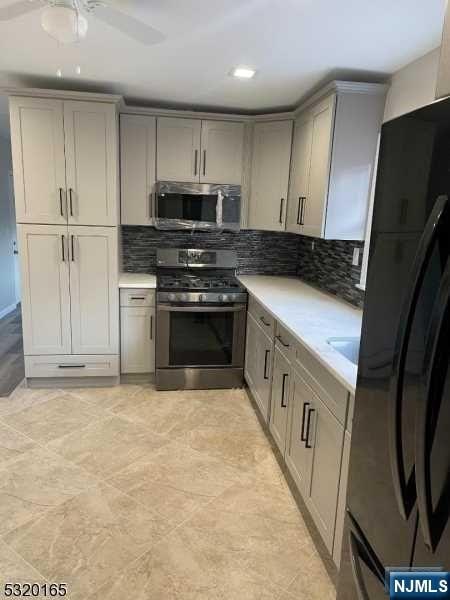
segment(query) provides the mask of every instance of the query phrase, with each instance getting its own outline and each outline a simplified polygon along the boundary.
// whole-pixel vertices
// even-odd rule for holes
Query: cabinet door
[[[333,95],[323,101],[312,109],[312,135],[308,193],[306,197],[303,217],[302,234],[312,236],[319,237],[323,236],[327,204],[333,131],[335,107],[335,96]]]
[[[236,184],[241,185],[242,179],[243,157],[244,123],[203,120],[201,134],[201,158],[200,181],[210,183]]]
[[[118,263],[117,228],[85,227],[69,227],[71,316],[72,332],[72,346],[74,354],[118,354],[118,329],[119,325],[118,302]]]
[[[180,118],[158,117],[157,122],[157,179],[161,181],[199,182],[200,176],[200,150],[201,120]]]
[[[155,371],[154,336],[155,316],[154,311],[154,307],[123,307],[120,309],[121,321],[121,373],[152,373]]]
[[[247,319],[246,354],[245,361],[245,376],[253,396],[265,421],[268,422],[272,375],[272,350],[273,342],[262,330],[253,317],[248,312]]]
[[[153,225],[153,190],[156,179],[156,117],[140,115],[120,115],[120,149],[121,159],[120,163],[121,183],[121,223],[127,225]]]
[[[309,496],[307,505],[316,524],[330,553],[332,554],[336,519],[344,435],[344,428],[317,396],[312,405],[312,412],[309,431],[309,443],[312,447],[313,459]]]
[[[289,430],[285,457],[286,463],[306,503],[309,493],[312,468],[312,461],[313,457],[312,450],[306,440],[305,433],[306,432],[309,412],[312,408],[314,394],[309,387],[297,373],[293,372],[293,376],[291,384],[291,390],[289,420]]]
[[[69,266],[67,226],[25,225],[18,225],[18,236],[21,268],[23,331],[25,355],[59,355],[71,353],[70,306],[69,283]]]
[[[270,430],[283,457],[285,452],[289,394],[291,370],[289,362],[280,351],[278,348],[275,348],[273,370],[271,402]]]
[[[304,214],[305,202],[308,195],[313,125],[312,116],[309,112],[300,117],[295,124],[293,150],[291,165],[288,206],[287,224],[286,229],[297,234],[302,232],[302,223]]]
[[[72,102],[64,102],[64,123],[68,201],[69,224],[80,225],[99,225],[112,226],[118,224],[118,159],[117,120],[115,106],[105,103],[83,102],[76,101]]]
[[[10,101],[11,137],[16,211],[16,218],[19,223],[63,224],[67,221],[65,192],[66,184],[64,149],[63,103],[59,100],[12,97]]]
[[[292,129],[292,121],[283,121],[279,122],[257,123],[254,128],[251,185],[251,193],[249,207],[249,218],[248,227],[254,229],[281,231],[285,229],[290,162]]]

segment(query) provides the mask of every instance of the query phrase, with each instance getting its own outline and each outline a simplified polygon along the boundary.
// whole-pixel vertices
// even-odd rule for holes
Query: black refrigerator
[[[381,135],[357,384],[352,434],[346,520],[337,598],[341,600],[385,600],[385,569],[392,567],[439,567],[450,571],[450,372],[450,97],[383,124]]]

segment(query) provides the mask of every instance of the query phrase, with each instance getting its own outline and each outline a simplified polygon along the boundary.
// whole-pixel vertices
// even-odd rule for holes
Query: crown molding
[[[18,87],[0,86],[0,93],[10,96],[48,98],[67,100],[77,100],[110,103],[118,105],[122,102],[122,96],[120,95],[91,92],[85,92],[73,90],[59,90],[43,88],[30,88]]]

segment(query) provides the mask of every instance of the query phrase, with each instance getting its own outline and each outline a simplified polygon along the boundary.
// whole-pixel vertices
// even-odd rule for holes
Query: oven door
[[[157,308],[157,336],[156,365],[158,369],[177,368],[243,368],[244,355],[246,304],[222,305],[171,305],[159,304]]]

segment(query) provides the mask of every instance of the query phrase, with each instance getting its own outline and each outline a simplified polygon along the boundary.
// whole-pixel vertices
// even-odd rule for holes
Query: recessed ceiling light
[[[242,79],[250,79],[254,77],[256,73],[255,69],[248,67],[240,66],[234,68],[231,73],[234,77]]]

